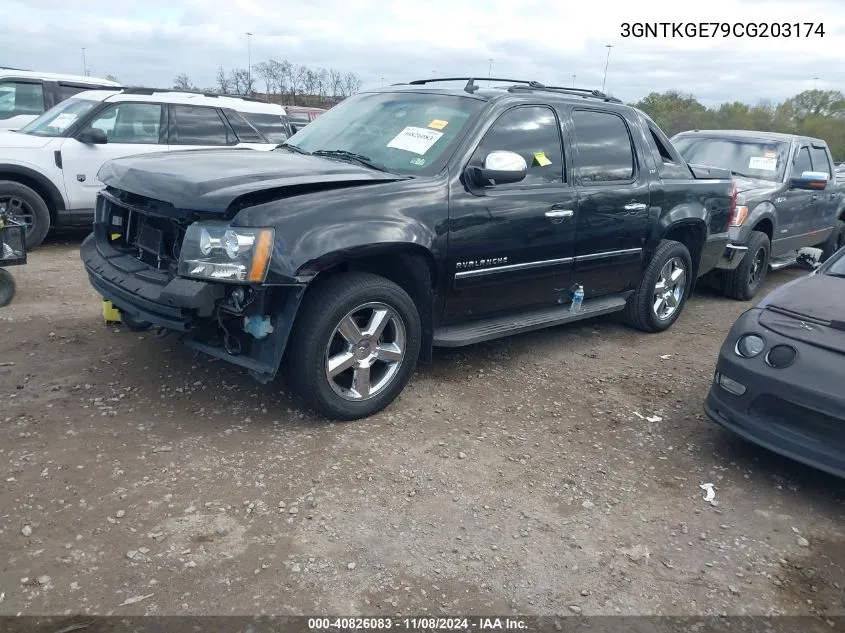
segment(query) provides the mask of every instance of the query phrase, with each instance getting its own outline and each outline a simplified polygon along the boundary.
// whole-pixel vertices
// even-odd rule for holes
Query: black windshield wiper
[[[329,157],[349,160],[357,162],[365,166],[380,171],[385,172],[389,171],[386,168],[374,162],[367,156],[339,149],[329,150],[320,149],[312,152],[312,155]]]
[[[288,142],[284,142],[278,145],[273,149],[287,149],[301,154],[310,155],[310,152],[303,149],[296,145],[287,143]]]
[[[735,176],[738,176],[746,178],[754,178],[754,177],[744,173],[731,170],[731,174]]]

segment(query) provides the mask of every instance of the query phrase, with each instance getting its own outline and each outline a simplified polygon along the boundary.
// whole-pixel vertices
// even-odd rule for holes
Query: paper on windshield
[[[73,113],[61,113],[51,121],[48,125],[48,127],[62,130],[70,126],[77,119],[77,115]]]
[[[409,126],[405,128],[387,144],[387,147],[412,152],[423,156],[443,135],[442,132],[424,128]]]
[[[753,169],[775,172],[777,169],[777,159],[769,157],[755,157],[750,157],[748,168]]]

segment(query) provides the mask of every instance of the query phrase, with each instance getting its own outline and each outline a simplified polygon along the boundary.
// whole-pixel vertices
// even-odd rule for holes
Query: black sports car
[[[771,293],[736,321],[721,348],[713,383],[705,404],[705,411],[715,422],[752,442],[788,457],[841,477],[845,477],[845,247],[810,274],[786,284]]]

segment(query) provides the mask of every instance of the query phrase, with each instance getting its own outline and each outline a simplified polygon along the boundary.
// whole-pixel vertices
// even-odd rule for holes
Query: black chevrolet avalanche
[[[492,79],[486,88],[468,79],[423,80],[358,94],[325,113],[271,152],[243,150],[190,151],[125,158],[104,164],[93,235],[82,244],[81,255],[94,288],[120,310],[127,326],[177,332],[190,347],[241,366],[262,382],[270,382],[283,365],[296,392],[311,406],[334,420],[369,416],[390,404],[405,387],[418,360],[429,361],[436,346],[455,347],[619,311],[636,328],[649,332],[665,331],[679,316],[697,278],[714,269],[735,266],[727,236],[737,200],[728,170],[688,165],[657,126],[641,112],[599,92],[552,87],[533,82]]]

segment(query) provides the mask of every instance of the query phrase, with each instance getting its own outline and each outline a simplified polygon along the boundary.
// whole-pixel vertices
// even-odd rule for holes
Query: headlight
[[[188,227],[182,245],[178,270],[180,276],[231,282],[263,282],[266,276],[274,244],[274,229],[267,228],[232,227],[225,223],[205,222],[197,222]]]
[[[752,358],[757,356],[763,352],[765,348],[765,342],[760,336],[753,334],[746,334],[739,338],[736,345],[735,352],[740,356],[746,358]]]

